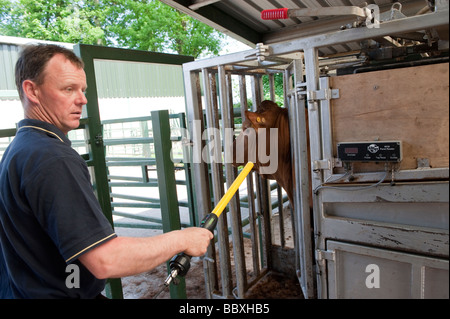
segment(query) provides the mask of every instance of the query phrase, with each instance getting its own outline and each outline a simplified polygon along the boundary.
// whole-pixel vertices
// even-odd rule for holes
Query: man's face
[[[36,95],[38,102],[38,111],[40,114],[39,118],[56,126],[65,134],[78,127],[82,112],[82,107],[88,102],[84,93],[87,87],[86,80],[86,76],[84,70],[76,66],[61,54],[58,54],[50,59],[44,71],[44,79],[42,85],[37,85]]]

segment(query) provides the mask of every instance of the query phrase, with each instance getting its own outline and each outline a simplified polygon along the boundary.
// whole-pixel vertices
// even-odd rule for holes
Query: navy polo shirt
[[[85,162],[76,151],[71,148],[71,141],[54,125],[36,120],[26,119],[19,122],[17,134],[3,155],[0,164],[0,298],[94,298],[104,289],[105,281],[97,279],[77,260],[82,254],[116,236],[109,222],[104,215],[93,191],[87,166]]]

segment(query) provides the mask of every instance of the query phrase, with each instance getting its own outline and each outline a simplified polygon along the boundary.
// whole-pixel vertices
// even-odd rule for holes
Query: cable
[[[366,186],[347,187],[335,186],[324,186],[324,183],[319,186],[314,190],[314,194],[317,195],[319,190],[324,189],[335,189],[345,191],[357,191],[370,189],[378,186],[384,182],[388,175],[389,170],[385,169],[385,173],[381,180],[374,184]],[[334,180],[330,182],[335,182],[346,177],[350,172],[350,170],[348,170],[343,176],[335,180]],[[391,185],[395,185],[392,183],[391,181]],[[329,182],[331,181],[326,181]]]

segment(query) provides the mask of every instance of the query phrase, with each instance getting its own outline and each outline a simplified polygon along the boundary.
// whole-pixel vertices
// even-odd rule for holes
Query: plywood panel
[[[332,100],[332,117],[334,153],[336,157],[336,146],[338,142],[386,140],[401,140],[403,144],[403,160],[401,164],[401,169],[417,169],[417,158],[427,158],[432,167],[449,167],[449,63],[439,64],[340,76],[331,78],[331,88],[340,90],[340,98]]]

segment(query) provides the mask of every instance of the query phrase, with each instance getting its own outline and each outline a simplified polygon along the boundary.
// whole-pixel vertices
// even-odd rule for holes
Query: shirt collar
[[[62,141],[70,146],[71,146],[71,142],[65,134],[58,128],[52,124],[35,119],[23,119],[18,123],[17,127],[18,129],[28,127],[35,127],[39,130],[44,131],[42,132],[49,131],[47,134],[50,137],[55,138],[59,137]]]

